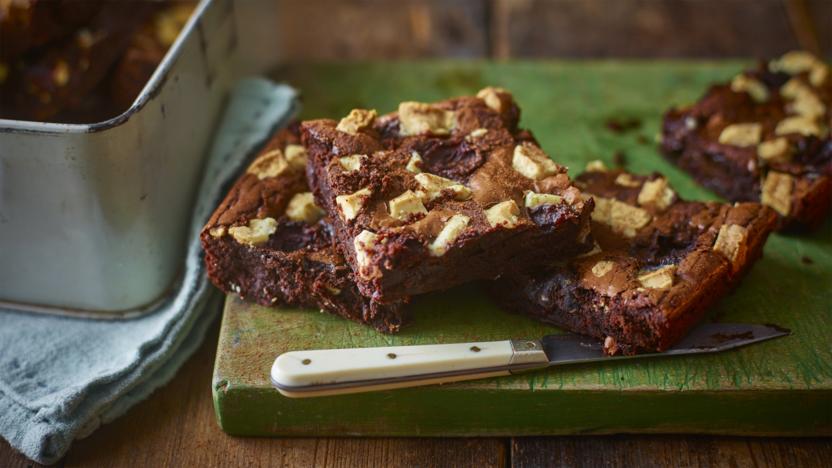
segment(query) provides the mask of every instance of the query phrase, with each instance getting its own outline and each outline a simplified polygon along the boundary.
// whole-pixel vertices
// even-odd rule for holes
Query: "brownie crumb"
[[[778,331],[779,332],[790,334],[791,330],[787,328],[775,324],[769,323],[765,323],[764,325],[768,327],[772,328]]]
[[[612,157],[614,165],[619,168],[623,168],[627,166],[627,157],[624,152],[619,150],[614,153]]]
[[[615,133],[624,133],[641,128],[642,123],[640,119],[634,118],[621,118],[611,117],[604,122],[607,129]]]
[[[810,265],[814,264],[814,262],[810,257],[806,256],[802,256],[801,258],[801,262],[806,265]]]
[[[642,134],[639,134],[637,137],[637,141],[638,143],[643,145],[651,143],[648,137]]]

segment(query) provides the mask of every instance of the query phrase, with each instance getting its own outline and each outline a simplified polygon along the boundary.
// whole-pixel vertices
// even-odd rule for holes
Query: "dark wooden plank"
[[[323,0],[314,2],[306,0],[289,0],[280,3],[278,8],[281,43],[280,47],[290,61],[306,60],[395,59],[434,56],[459,57],[481,57],[487,55],[488,0],[408,0],[391,2],[386,0]]]
[[[805,38],[801,41],[811,46],[812,38],[806,39],[807,28],[792,25],[785,0],[684,0],[666,1],[644,0],[495,0],[494,15],[494,49],[497,57],[716,57],[773,56],[801,46],[797,37]],[[819,35],[818,41],[829,54],[832,25],[832,3],[827,0],[804,1],[806,15]],[[793,8],[792,18],[800,17]]]
[[[627,466],[657,467],[672,466],[678,467],[743,466],[768,467],[813,467],[827,466],[832,456],[832,439],[744,438],[721,438],[690,436],[647,436],[621,435],[599,437],[515,438],[511,444],[511,465],[516,468],[545,466],[594,467]]]
[[[321,466],[325,467],[384,466],[504,466],[507,454],[506,440],[497,439],[311,439],[286,439],[236,438],[224,434],[217,425],[212,405],[210,384],[218,333],[216,325],[198,352],[183,368],[171,383],[112,423],[102,427],[86,439],[76,442],[65,459],[65,466]],[[0,447],[0,467],[28,466],[29,462],[4,443]]]
[[[33,462],[12,448],[4,439],[0,438],[0,467],[7,468],[28,468],[43,467],[46,466]],[[60,462],[52,467],[62,467],[64,462]]]

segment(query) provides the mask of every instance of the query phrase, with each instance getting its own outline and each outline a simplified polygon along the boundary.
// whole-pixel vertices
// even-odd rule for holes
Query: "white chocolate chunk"
[[[505,89],[497,87],[486,87],[477,93],[476,97],[482,99],[488,107],[498,112],[502,112],[502,102],[499,95],[502,94],[511,95]]]
[[[756,123],[742,123],[730,125],[723,129],[718,139],[719,143],[729,145],[740,147],[746,147],[756,145],[760,142],[762,128],[760,124]]]
[[[826,110],[825,106],[815,93],[810,91],[798,94],[789,107],[790,111],[796,114],[810,118],[820,118],[825,114]]]
[[[406,166],[406,170],[412,173],[417,174],[422,172],[420,167],[423,162],[423,160],[420,155],[416,151],[412,151],[411,156]]]
[[[812,68],[810,72],[809,79],[810,83],[815,87],[821,87],[824,83],[828,77],[829,73],[829,67],[822,63],[818,63]]]
[[[717,238],[712,248],[712,250],[721,254],[735,264],[741,258],[738,254],[743,246],[747,235],[747,229],[743,226],[733,224],[729,225],[722,225],[718,233]]]
[[[630,238],[634,237],[638,230],[646,225],[650,222],[651,218],[650,214],[645,210],[611,198],[597,197],[593,197],[595,201],[595,208],[591,215],[593,221],[607,225],[615,232]]]
[[[213,237],[215,238],[219,238],[223,237],[226,233],[226,227],[224,226],[219,226],[212,228],[209,230],[209,234]]]
[[[599,261],[592,267],[591,271],[593,275],[599,278],[604,276],[610,271],[614,268],[614,262],[608,261]]]
[[[253,174],[261,180],[270,177],[275,177],[281,174],[289,168],[289,164],[283,153],[280,149],[274,149],[259,156],[247,169],[247,173]]]
[[[456,126],[456,117],[453,111],[446,110],[425,103],[413,102],[401,102],[398,109],[399,119],[399,131],[402,136],[406,136],[426,134],[443,135],[449,134],[452,129]]]
[[[389,211],[391,216],[399,220],[406,220],[415,215],[428,213],[427,211],[418,195],[409,189],[407,191],[389,201]]]
[[[794,179],[791,175],[774,171],[770,171],[766,176],[762,186],[761,203],[771,207],[781,215],[786,216],[790,213],[792,193],[794,186]]]
[[[645,206],[652,205],[659,210],[664,210],[672,204],[675,193],[669,186],[668,181],[661,177],[654,180],[645,182],[638,196],[637,201],[640,206]]]
[[[352,135],[356,135],[361,130],[371,126],[377,116],[377,112],[374,110],[358,109],[353,109],[348,115],[340,120],[336,128],[336,130]]]
[[[307,151],[302,145],[294,144],[288,144],[284,150],[285,156],[288,163],[291,168],[301,170],[305,168],[307,160]]]
[[[631,188],[639,187],[642,183],[627,173],[621,173],[616,177],[615,182],[618,185]]]
[[[370,261],[373,248],[377,245],[378,239],[378,235],[368,230],[364,230],[353,239],[353,244],[356,255],[356,261],[359,267],[359,274],[366,277],[367,275],[365,269],[370,265]]]
[[[347,222],[356,218],[363,207],[366,201],[372,194],[369,188],[364,188],[352,194],[346,195],[340,195],[336,197],[336,203],[340,210],[342,218]]]
[[[431,174],[427,173],[420,173],[415,176],[416,181],[422,188],[420,195],[425,202],[431,201],[439,197],[444,190],[450,190],[454,195],[453,199],[461,201],[469,199],[472,194],[469,188],[455,181]]]
[[[357,171],[361,168],[361,159],[365,155],[353,154],[354,155],[345,156],[338,158],[339,165],[345,173],[349,173]]]
[[[810,118],[818,118],[823,116],[826,111],[826,107],[817,95],[812,89],[797,78],[792,78],[780,88],[780,93],[784,98],[792,100],[788,107],[789,111],[798,115]]]
[[[788,99],[794,99],[800,94],[811,91],[800,79],[796,78],[792,78],[780,87],[780,93],[783,98]]]
[[[561,196],[553,194],[543,193],[538,193],[529,191],[525,193],[524,200],[524,204],[527,209],[532,209],[544,205],[553,205],[561,203],[563,199]]]
[[[293,221],[302,221],[310,224],[316,222],[324,215],[324,211],[315,204],[314,198],[312,192],[302,192],[294,195],[289,202],[286,209],[286,214],[289,219]]]
[[[795,116],[791,117],[788,117],[780,121],[775,128],[775,135],[780,136],[795,133],[801,134],[806,136],[813,135],[817,136],[821,138],[825,137],[826,132],[826,128],[822,127],[815,119],[803,116]]]
[[[758,155],[761,160],[767,163],[780,162],[787,162],[791,159],[792,153],[792,148],[788,141],[785,137],[778,137],[774,139],[765,141],[759,144],[757,150]]]
[[[451,245],[465,230],[470,220],[468,216],[460,214],[456,214],[449,219],[443,228],[428,248],[432,256],[441,256],[445,254]]]
[[[559,166],[553,161],[538,147],[531,143],[526,142],[519,145],[515,146],[513,154],[512,163],[513,168],[525,177],[534,180],[538,180],[554,174],[558,172]]]
[[[519,208],[514,200],[507,200],[493,206],[485,211],[486,218],[491,226],[495,227],[499,225],[508,228],[513,228],[518,224],[519,220],[518,216],[520,212]]]
[[[472,141],[474,140],[482,137],[488,133],[488,130],[484,128],[478,128],[469,133],[466,137],[467,142],[468,141]]]
[[[604,162],[600,160],[594,160],[587,163],[585,169],[586,172],[606,172],[607,168]]]
[[[277,228],[277,222],[274,218],[269,217],[262,219],[253,219],[249,221],[247,226],[234,226],[228,229],[229,234],[239,243],[253,246],[261,244],[267,241],[271,234],[275,232]]]
[[[764,84],[759,81],[744,74],[740,74],[733,79],[730,86],[733,91],[740,93],[744,92],[749,94],[755,102],[765,102],[769,96],[768,90]]]
[[[811,70],[819,61],[815,56],[810,53],[802,51],[789,51],[778,59],[773,60],[769,62],[769,70],[777,72],[784,72],[792,75]]]
[[[655,270],[642,273],[638,276],[638,280],[644,288],[657,289],[661,290],[669,288],[673,285],[676,266],[674,265],[668,265]]]

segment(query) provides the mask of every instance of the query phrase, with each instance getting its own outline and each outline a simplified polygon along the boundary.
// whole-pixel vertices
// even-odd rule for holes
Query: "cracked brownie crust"
[[[361,293],[383,303],[480,279],[493,279],[512,269],[524,269],[557,258],[565,258],[589,249],[589,216],[593,202],[582,199],[580,191],[570,183],[565,168],[555,163],[542,151],[529,133],[517,129],[519,111],[508,91],[487,87],[475,97],[464,97],[431,104],[403,102],[397,112],[380,117],[374,111],[356,109],[340,121],[320,120],[303,123],[303,140],[309,151],[308,177],[317,201],[330,215],[339,246],[355,272]]]
[[[638,176],[618,170],[609,171],[594,164],[595,169],[579,176],[576,181],[586,195],[594,197],[597,204],[592,216],[592,229],[597,245],[593,251],[568,262],[557,264],[536,273],[507,275],[493,284],[494,297],[506,308],[570,330],[604,340],[605,352],[609,355],[664,351],[684,336],[714,302],[733,288],[761,253],[764,242],[776,223],[776,214],[769,208],[756,203],[725,204],[681,201],[663,177],[658,175]]]
[[[730,83],[713,85],[698,102],[688,107],[670,110],[664,116],[661,149],[667,157],[696,178],[698,182],[731,201],[757,201],[772,207],[779,214],[781,228],[812,227],[819,224],[827,217],[832,201],[832,140],[830,136],[832,96],[832,78],[827,64],[806,52],[791,52],[778,59],[763,63],[756,69],[738,74]]]
[[[403,301],[383,305],[362,296],[354,281],[352,272],[333,245],[331,230],[308,189],[304,172],[307,151],[299,144],[298,127],[294,126],[276,134],[232,187],[226,197],[213,214],[200,235],[209,279],[220,289],[266,306],[283,305],[316,308],[359,322],[368,324],[383,333],[397,332],[402,322]]]

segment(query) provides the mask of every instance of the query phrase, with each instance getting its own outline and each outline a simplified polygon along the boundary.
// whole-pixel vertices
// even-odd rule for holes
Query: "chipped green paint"
[[[393,338],[316,311],[272,310],[227,299],[214,376],[214,400],[219,422],[228,433],[243,435],[513,435],[626,432],[695,432],[721,434],[832,435],[832,226],[829,221],[822,229],[803,237],[774,235],[766,246],[765,257],[754,267],[737,292],[722,300],[710,315],[710,320],[773,323],[793,329],[792,336],[721,355],[594,364],[551,369],[531,374],[450,385],[304,400],[287,399],[271,389],[267,373],[276,354],[292,349],[394,345],[536,337],[559,330],[498,310],[477,285],[418,298],[412,306],[412,324]],[[386,113],[402,99],[431,100],[472,92],[487,84],[510,88],[523,109],[523,125],[534,131],[546,151],[578,172],[587,160],[601,158],[611,164],[614,151],[626,153],[629,168],[636,172],[660,171],[666,173],[682,196],[693,200],[716,198],[659,156],[653,142],[663,110],[670,105],[693,101],[711,81],[732,76],[743,64],[736,62],[707,63],[673,62],[647,63],[595,62],[481,63],[431,62],[417,63],[324,64],[297,66],[283,70],[280,76],[301,88],[305,101],[304,118],[345,115],[352,107],[373,107]],[[639,118],[642,128],[627,133],[613,134],[603,125],[609,117]]]

